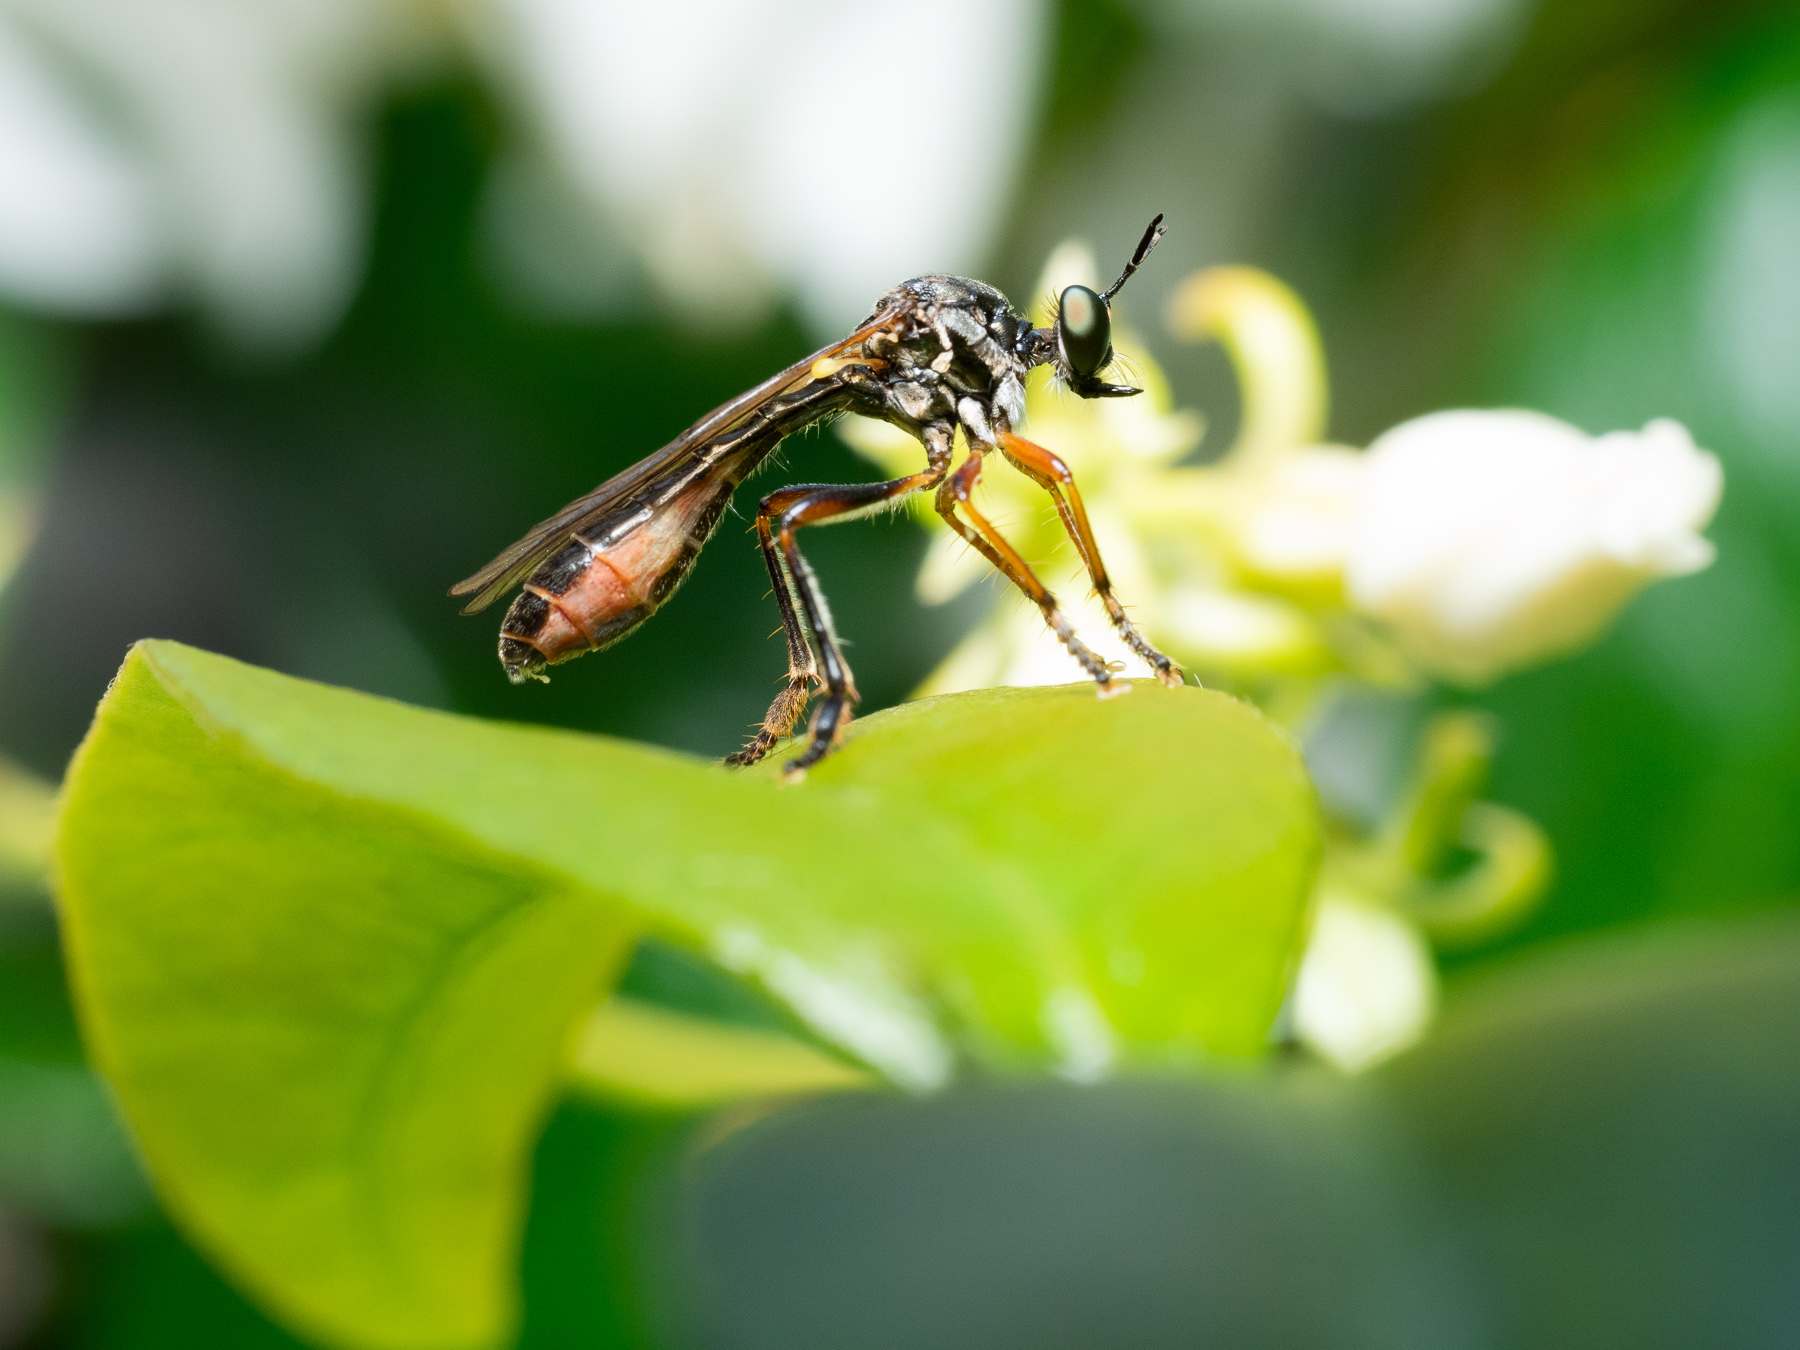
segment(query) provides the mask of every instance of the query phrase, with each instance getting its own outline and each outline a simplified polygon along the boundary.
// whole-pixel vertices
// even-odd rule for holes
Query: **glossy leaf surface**
[[[60,840],[61,891],[75,983],[92,1052],[115,1086],[168,1205],[237,1278],[305,1331],[349,1346],[472,1346],[496,1343],[514,1322],[513,1268],[529,1147],[565,1067],[576,1028],[640,933],[656,933],[760,982],[824,1038],[905,1086],[944,1082],[957,1055],[1090,1077],[1132,1057],[1165,1061],[1257,1050],[1285,987],[1317,848],[1312,794],[1294,750],[1252,710],[1221,695],[1141,684],[1130,698],[1099,704],[1086,689],[994,691],[913,705],[857,723],[853,744],[796,787],[638,745],[447,716],[276,675],[170,643],[151,643],[129,657],[70,776]]]

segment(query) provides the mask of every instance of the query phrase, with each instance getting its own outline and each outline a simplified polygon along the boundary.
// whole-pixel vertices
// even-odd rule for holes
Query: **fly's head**
[[[1053,327],[1033,330],[1046,359],[1055,365],[1059,378],[1077,395],[1084,398],[1126,397],[1142,392],[1138,387],[1110,383],[1101,377],[1114,360],[1110,302],[1147,257],[1164,232],[1160,213],[1150,224],[1126,268],[1116,282],[1103,293],[1081,285],[1067,287],[1058,297]]]
[[[871,360],[852,375],[859,409],[918,435],[929,424],[960,423],[977,443],[992,444],[996,434],[1024,422],[1024,374],[1038,365],[1050,364],[1077,395],[1087,398],[1130,396],[1142,391],[1101,378],[1113,360],[1110,302],[1147,257],[1163,233],[1161,214],[1152,222],[1119,279],[1103,293],[1081,286],[1068,287],[1058,299],[1056,320],[1050,328],[1034,329],[997,289],[969,278],[935,275],[911,279],[886,295],[875,313],[891,312],[893,317],[863,342],[863,354]]]

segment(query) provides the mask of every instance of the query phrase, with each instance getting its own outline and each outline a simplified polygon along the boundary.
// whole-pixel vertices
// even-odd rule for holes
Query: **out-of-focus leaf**
[[[810,1093],[868,1086],[877,1081],[873,1075],[781,1033],[696,1017],[632,999],[613,998],[595,1012],[583,1029],[575,1055],[571,1085],[578,1092],[663,1108],[700,1107],[746,1097]]]
[[[80,1064],[48,1064],[0,1058],[0,1199],[8,1207],[45,1223],[78,1227],[114,1223],[140,1213],[149,1204],[144,1184],[104,1088],[92,1071]]]
[[[41,898],[47,876],[55,816],[55,788],[0,756],[0,891],[35,893]]]
[[[709,1297],[682,1301],[674,1343],[812,1350],[989,1350],[996,1345],[1258,1346],[1262,1350],[1570,1350],[1788,1346],[1800,1298],[1800,915],[1592,938],[1511,958],[1504,969],[1451,983],[1438,1028],[1415,1048],[1354,1079],[1293,1059],[1267,1073],[1099,1087],[977,1088],[924,1101],[850,1093],[755,1121],[690,1159],[682,1208],[688,1265],[666,1281],[684,1289],[703,1271]]]
[[[139,1214],[148,1206],[149,1196],[112,1102],[94,1072],[84,1063],[64,983],[53,923],[44,910],[0,910],[0,1206],[38,1221],[68,1227],[112,1224]]]
[[[1162,1057],[1256,1050],[1281,996],[1317,851],[1314,800],[1294,749],[1253,711],[1221,695],[1150,687],[1102,706],[1085,690],[1003,691],[936,701],[860,722],[855,745],[796,788],[642,746],[450,717],[279,676],[173,644],[150,643],[130,656],[70,774],[59,853],[70,958],[92,1052],[117,1089],[169,1206],[243,1282],[312,1334],[352,1345],[488,1345],[507,1333],[526,1152],[565,1056],[571,1027],[642,927],[758,979],[821,1034],[903,1083],[941,1082],[959,1043],[998,1062],[1098,1073],[1121,1051]]]
[[[1378,1102],[1459,1230],[1451,1239],[1471,1261],[1489,1344],[1548,1348],[1783,1345],[1796,1324],[1800,1224],[1800,922],[1792,913],[1717,924],[1675,924],[1631,935],[1575,942],[1452,985],[1439,1026],[1419,1047],[1357,1081],[1357,1091]]]

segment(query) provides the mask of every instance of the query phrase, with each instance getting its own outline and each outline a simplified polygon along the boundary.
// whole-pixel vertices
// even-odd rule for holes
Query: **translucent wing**
[[[815,379],[815,367],[864,340],[899,315],[900,305],[881,310],[852,334],[808,356],[709,413],[672,442],[607,481],[536,526],[477,573],[449,589],[452,596],[474,594],[461,611],[464,615],[478,612],[526,580],[576,534],[613,514],[656,505],[638,500],[649,486],[666,482],[684,463],[703,464],[708,447],[772,400]]]

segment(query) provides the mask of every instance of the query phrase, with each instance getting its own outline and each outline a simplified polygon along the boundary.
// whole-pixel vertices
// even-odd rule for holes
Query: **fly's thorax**
[[[881,401],[881,415],[915,434],[926,424],[963,420],[974,433],[977,423],[1016,423],[1023,415],[1023,376],[1032,363],[1032,330],[1000,291],[977,280],[946,276],[926,276],[909,281],[891,293],[886,302],[908,301],[905,313],[894,325],[868,340],[865,351],[884,363],[869,381]],[[961,417],[960,409],[979,408],[975,424]]]

